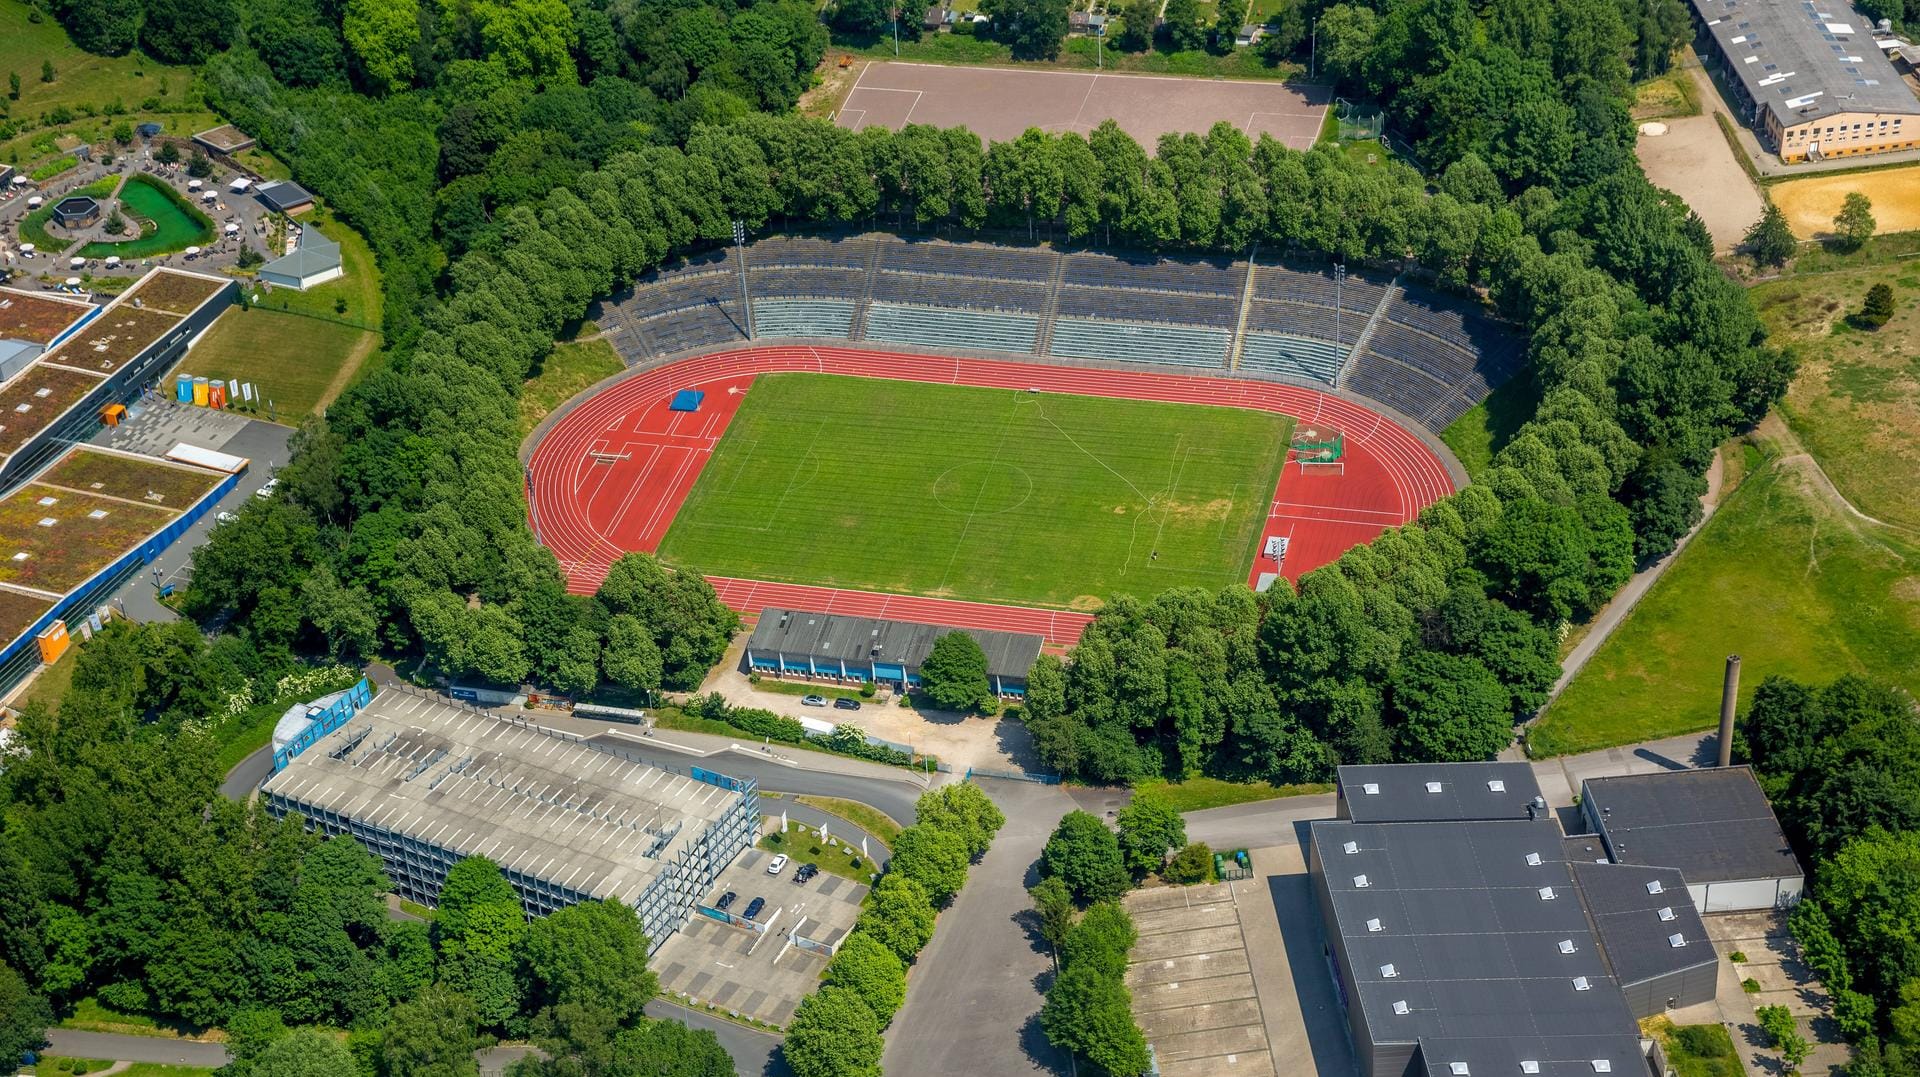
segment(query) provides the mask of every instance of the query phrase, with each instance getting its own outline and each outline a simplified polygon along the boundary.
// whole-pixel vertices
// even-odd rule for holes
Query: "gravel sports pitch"
[[[1255,138],[1267,133],[1297,151],[1311,148],[1332,98],[1325,87],[1293,85],[1279,81],[1225,80],[878,62],[865,66],[835,119],[840,126],[852,129],[878,125],[897,130],[908,123],[968,127],[990,142],[1016,139],[1029,128],[1088,133],[1109,117],[1151,153],[1163,133],[1203,132],[1222,119]]]
[[[666,560],[725,575],[977,601],[1089,610],[1114,593],[1149,595],[1178,585],[1214,589],[1246,578],[1294,424],[1285,416],[1232,408],[796,373],[757,378],[665,537],[659,552]]]

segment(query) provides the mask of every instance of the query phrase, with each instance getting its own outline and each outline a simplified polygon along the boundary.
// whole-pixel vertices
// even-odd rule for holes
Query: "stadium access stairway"
[[[1121,360],[1135,362],[1216,368],[1226,365],[1233,330],[1131,323],[1063,317],[1056,320],[1049,345],[1049,355],[1067,358]]]
[[[1347,350],[1330,342],[1272,333],[1248,332],[1243,340],[1240,361],[1240,368],[1336,384],[1347,361]]]
[[[843,299],[756,299],[754,303],[754,329],[757,337],[847,338],[851,336],[856,307],[855,301]]]
[[[979,311],[873,302],[869,305],[865,326],[864,340],[948,349],[979,349],[1030,354],[1035,350],[1040,319],[1037,314]]]

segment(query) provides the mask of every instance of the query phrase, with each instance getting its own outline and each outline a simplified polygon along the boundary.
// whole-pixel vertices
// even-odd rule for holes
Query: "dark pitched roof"
[[[1872,37],[1873,20],[1842,0],[1692,0],[1693,7],[1728,59],[1727,65],[1756,103],[1773,112],[1785,127],[1845,112],[1920,114],[1920,105]]]
[[[1499,819],[1528,820],[1528,807],[1541,792],[1530,765],[1523,762],[1483,762],[1341,766],[1337,773],[1340,795],[1347,801],[1347,816],[1358,822],[1466,821]]]
[[[1592,779],[1583,782],[1583,795],[1616,863],[1677,868],[1690,884],[1803,876],[1803,872],[1750,768],[1744,766],[1682,770]]]
[[[1715,964],[1717,959],[1700,915],[1688,895],[1680,872],[1673,869],[1575,862],[1570,866],[1587,900],[1588,908],[1616,978],[1626,986],[1685,969]]]
[[[1616,1073],[1628,1074],[1641,1057],[1633,1017],[1605,961],[1569,866],[1562,858],[1560,832],[1554,821],[1382,823],[1323,821],[1312,823],[1311,840],[1332,901],[1336,931],[1343,939],[1357,996],[1374,1043],[1420,1043],[1430,1071],[1448,1075],[1450,1061],[1466,1062],[1473,1073],[1519,1073],[1518,1061],[1540,1044],[1534,1060],[1568,1058],[1571,1043],[1581,1042],[1580,1059],[1609,1058]],[[1512,1055],[1510,1071],[1492,1064]]]
[[[964,631],[978,642],[987,656],[990,675],[1024,679],[1040,652],[1043,640],[1037,635],[944,627],[883,619],[768,608],[762,611],[748,643],[749,650],[775,652],[795,657],[808,656],[863,663],[874,660],[916,668],[930,652],[936,637],[955,631]]]

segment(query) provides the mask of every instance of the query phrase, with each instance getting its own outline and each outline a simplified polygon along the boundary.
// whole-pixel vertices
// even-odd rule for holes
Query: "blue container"
[[[181,373],[176,380],[176,398],[178,402],[189,404],[193,403],[193,376]]]

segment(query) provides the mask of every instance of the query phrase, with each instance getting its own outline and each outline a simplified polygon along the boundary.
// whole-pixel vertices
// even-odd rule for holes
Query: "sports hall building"
[[[1900,44],[1889,35],[1875,33],[1872,21],[1843,0],[1691,0],[1706,59],[1717,64],[1740,112],[1765,146],[1787,164],[1920,148],[1920,101],[1886,54]]]
[[[311,828],[333,835],[350,835],[380,858],[399,895],[432,906],[452,865],[469,856],[486,856],[497,863],[532,917],[589,899],[620,900],[634,907],[653,948],[658,948],[688,917],[722,870],[755,839],[760,818],[757,784],[697,769],[693,778],[632,762],[577,736],[467,708],[403,688],[387,688],[343,723],[294,756],[262,785],[262,796],[274,816],[301,815]]]
[[[988,630],[962,629],[883,619],[769,608],[762,611],[747,645],[745,663],[750,672],[854,684],[870,681],[904,691],[920,684],[920,668],[938,637],[958,630],[974,638],[986,655],[989,680],[997,696],[1018,697],[1025,695],[1028,674],[1044,643],[1041,636]]]
[[[1641,1035],[1639,1019],[1714,998],[1719,962],[1679,869],[1612,862],[1592,837],[1568,838],[1543,804],[1531,771],[1525,764],[1462,764],[1340,768],[1341,818],[1311,823],[1307,854],[1311,888],[1326,927],[1326,959],[1364,1077],[1498,1077],[1508,1075],[1655,1077],[1666,1070],[1657,1042]]]

